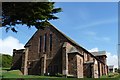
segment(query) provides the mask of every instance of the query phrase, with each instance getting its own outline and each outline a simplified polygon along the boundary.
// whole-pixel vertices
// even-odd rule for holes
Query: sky
[[[113,66],[117,67],[117,59],[118,61],[117,54],[118,35],[118,3],[116,2],[56,2],[55,7],[60,7],[62,8],[62,12],[55,14],[60,18],[57,20],[53,20],[49,22],[56,27],[65,34],[69,37],[75,41],[81,46],[89,51],[102,51],[102,50],[106,51],[107,57],[108,55],[107,61],[108,65],[115,65]],[[14,33],[11,31],[10,31],[7,33],[6,33],[4,28],[0,28],[0,31],[2,31],[2,39],[0,39],[0,44],[3,44],[1,45],[0,46],[0,52],[12,55],[12,49],[17,48],[15,49],[19,49],[24,48],[25,43],[28,41],[35,32],[36,31],[35,27],[32,27],[28,29],[28,27],[24,27],[27,25],[17,25],[16,27],[18,31],[18,33]]]

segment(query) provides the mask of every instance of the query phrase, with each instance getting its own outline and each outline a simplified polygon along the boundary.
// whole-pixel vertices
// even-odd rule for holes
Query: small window
[[[90,55],[88,53],[87,55],[87,61],[91,60],[90,59]]]
[[[45,34],[44,37],[44,41],[43,48],[43,52],[46,52],[46,48],[47,38],[47,34]]]
[[[52,51],[52,34],[50,34],[50,40],[49,38],[50,47],[50,51]]]
[[[46,53],[47,47],[47,34],[45,34],[45,44],[44,49]]]
[[[81,58],[80,60],[80,66],[81,64]]]
[[[40,36],[39,45],[39,50],[41,53],[42,43],[42,36]]]

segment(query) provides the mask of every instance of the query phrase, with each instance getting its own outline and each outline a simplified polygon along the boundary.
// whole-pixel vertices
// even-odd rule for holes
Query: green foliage
[[[6,54],[2,54],[1,56],[0,54],[0,60],[3,62],[0,62],[0,63],[2,66],[3,67],[7,68],[11,67],[12,61],[12,56]]]
[[[2,13],[3,19],[2,26],[6,27],[6,31],[10,30],[10,28],[13,32],[17,32],[17,31],[14,26],[17,24],[25,24],[29,27],[34,26],[38,29],[42,28],[46,26],[48,26],[47,21],[50,20],[58,19],[58,17],[53,14],[60,12],[61,12],[61,8],[54,8],[54,2],[18,2],[20,3],[16,2],[3,2],[2,5]]]

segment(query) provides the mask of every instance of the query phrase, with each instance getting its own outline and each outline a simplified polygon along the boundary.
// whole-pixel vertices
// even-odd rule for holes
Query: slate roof
[[[97,52],[90,52],[95,56],[106,56],[107,58],[106,53],[106,51],[99,51]]]
[[[72,47],[69,52],[69,53],[73,53],[77,52],[80,53],[75,47]]]

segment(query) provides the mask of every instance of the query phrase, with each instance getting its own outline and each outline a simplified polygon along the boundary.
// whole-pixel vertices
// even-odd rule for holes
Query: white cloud
[[[107,64],[110,65],[114,65],[115,68],[118,68],[118,56],[116,55],[114,55],[109,52],[105,53],[107,54]]]
[[[107,58],[107,65],[109,66],[110,65],[114,65],[115,68],[118,68],[118,56],[109,52],[106,52]],[[98,52],[100,50],[98,48],[94,48],[90,50],[87,51],[92,52]]]
[[[94,48],[90,50],[87,51],[92,52],[98,52],[98,48]]]
[[[24,44],[20,43],[19,40],[11,36],[10,36],[2,40],[1,38],[0,41],[0,53],[3,53],[12,55],[13,49],[23,49],[24,48]]]

